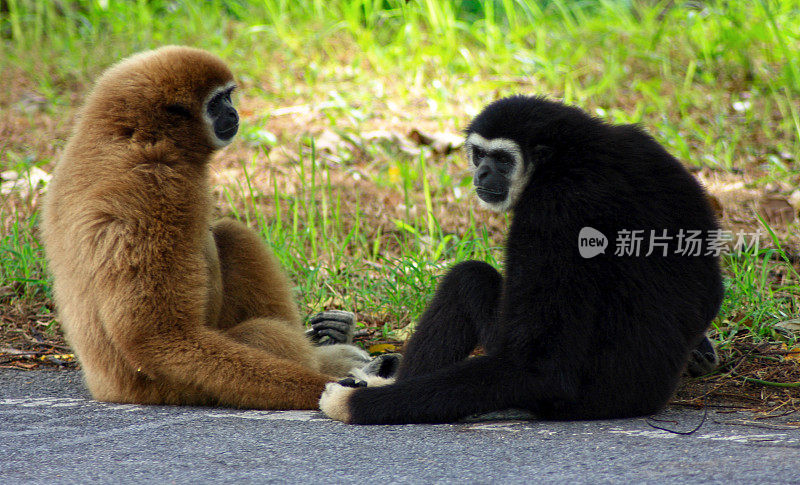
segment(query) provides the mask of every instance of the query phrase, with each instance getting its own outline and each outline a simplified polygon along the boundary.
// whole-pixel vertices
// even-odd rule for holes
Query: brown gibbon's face
[[[135,139],[139,143],[154,143],[167,140],[178,146],[191,147],[202,152],[211,152],[229,144],[238,132],[239,116],[232,102],[231,95],[236,86],[231,72],[220,59],[204,51],[185,47],[170,46],[133,56],[114,66],[99,80],[87,112],[88,118],[96,118],[96,122],[110,125],[110,129],[118,136]]]

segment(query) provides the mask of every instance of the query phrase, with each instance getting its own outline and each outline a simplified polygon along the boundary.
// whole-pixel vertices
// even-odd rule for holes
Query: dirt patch
[[[64,339],[49,303],[42,301],[28,303],[12,302],[0,302],[0,368],[36,369],[46,367],[76,368],[78,365],[74,355]]]
[[[735,410],[742,409],[759,412],[766,416],[785,415],[800,411],[800,352],[788,350],[785,345],[774,343],[751,343],[748,337],[742,337],[735,340],[729,350],[723,352],[721,367],[711,375],[699,378],[684,378],[673,400],[673,404],[687,405],[701,408],[705,406]]]

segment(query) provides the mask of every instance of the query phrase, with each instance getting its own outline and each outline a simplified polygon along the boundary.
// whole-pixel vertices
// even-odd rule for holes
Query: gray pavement
[[[711,410],[698,432],[685,436],[654,429],[643,419],[584,422],[555,422],[503,419],[445,425],[349,426],[326,419],[316,411],[275,412],[204,408],[119,405],[91,402],[76,371],[23,371],[0,369],[0,484],[35,483],[205,483],[224,482],[335,483],[358,482],[386,483],[539,482],[629,483],[800,483],[800,429],[792,425],[800,416],[757,421],[749,413]],[[690,431],[703,417],[703,411],[673,408],[658,416],[661,426]]]

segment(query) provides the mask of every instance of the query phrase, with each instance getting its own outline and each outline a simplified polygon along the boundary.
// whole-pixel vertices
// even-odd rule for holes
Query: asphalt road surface
[[[395,483],[476,482],[699,483],[800,483],[800,430],[793,424],[800,416],[757,421],[750,413],[710,409],[700,430],[687,436],[654,429],[647,422],[682,431],[692,430],[703,418],[703,411],[675,407],[656,417],[661,421],[634,419],[585,422],[551,422],[513,419],[513,413],[490,420],[445,425],[349,426],[326,419],[321,413],[310,411],[278,412],[204,408],[121,405],[93,402],[83,388],[78,371],[23,371],[0,369],[0,484],[35,483],[259,483]]]

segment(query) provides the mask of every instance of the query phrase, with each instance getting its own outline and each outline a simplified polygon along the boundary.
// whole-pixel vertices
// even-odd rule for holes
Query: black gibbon
[[[321,410],[334,419],[358,424],[450,422],[473,414],[520,407],[544,419],[585,419],[618,418],[651,414],[662,408],[671,396],[694,348],[699,359],[713,359],[714,352],[704,333],[720,307],[723,291],[718,259],[711,249],[718,225],[703,189],[679,162],[636,125],[609,125],[576,108],[538,97],[517,96],[496,101],[484,109],[468,126],[465,149],[474,172],[474,185],[482,206],[499,211],[514,210],[505,250],[505,276],[484,262],[469,261],[458,264],[444,277],[409,342],[395,383],[373,387],[351,387],[329,383],[320,401]],[[467,358],[479,343],[486,355]],[[687,251],[690,234],[694,236],[691,251]]]
[[[305,335],[287,276],[255,232],[232,220],[211,221],[212,202],[207,169],[213,152],[231,142],[238,130],[238,115],[231,101],[234,78],[222,60],[202,50],[170,46],[132,56],[107,70],[99,79],[81,111],[81,117],[56,168],[44,203],[42,233],[54,286],[55,298],[63,329],[82,366],[88,388],[97,400],[149,404],[219,405],[269,409],[314,409],[326,382],[344,376],[369,360],[365,352],[350,345],[315,347]],[[346,338],[353,321],[336,314],[316,318],[315,332],[335,328]]]

